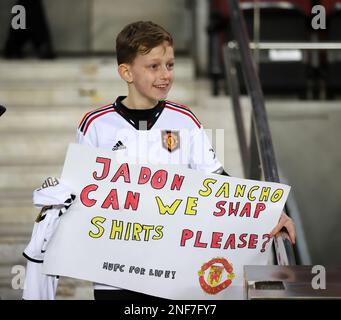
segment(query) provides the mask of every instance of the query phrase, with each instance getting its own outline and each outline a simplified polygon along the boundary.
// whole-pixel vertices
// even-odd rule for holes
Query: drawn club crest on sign
[[[213,258],[208,262],[202,265],[202,266],[198,273],[199,277],[199,282],[202,288],[206,293],[214,295],[227,288],[232,282],[232,280],[235,276],[233,272],[233,268],[231,264],[224,258]]]
[[[162,146],[170,152],[174,151],[179,148],[180,144],[180,140],[179,131],[172,131],[164,130],[161,132],[162,138]]]

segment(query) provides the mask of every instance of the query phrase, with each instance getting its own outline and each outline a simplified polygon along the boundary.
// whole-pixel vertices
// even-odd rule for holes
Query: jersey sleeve
[[[87,145],[93,147],[98,147],[98,138],[96,128],[94,124],[84,133],[78,127],[77,131],[76,142],[79,144]]]
[[[224,170],[222,165],[217,158],[215,152],[203,127],[199,129],[194,130],[191,136],[191,145],[190,168],[196,170],[203,171],[208,174],[213,173],[221,174]]]

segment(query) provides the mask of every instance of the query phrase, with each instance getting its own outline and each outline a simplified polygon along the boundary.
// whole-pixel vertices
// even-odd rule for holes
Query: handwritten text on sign
[[[57,233],[48,249],[45,266],[49,273],[57,273],[107,284],[159,296],[178,299],[188,298],[188,294],[197,299],[226,299],[236,295],[235,287],[242,283],[242,268],[244,264],[265,264],[268,256],[266,250],[270,243],[269,233],[276,224],[291,187],[280,184],[234,178],[216,175],[206,175],[201,172],[169,165],[161,165],[135,164],[131,162],[118,162],[113,152],[76,145],[70,145],[62,176],[62,180],[78,193],[78,199],[62,220]],[[82,260],[88,257],[83,268],[74,268]],[[63,254],[64,263],[58,262],[58,254]],[[70,242],[76,246],[77,250],[70,249]],[[76,229],[69,226],[76,224],[80,227]]]

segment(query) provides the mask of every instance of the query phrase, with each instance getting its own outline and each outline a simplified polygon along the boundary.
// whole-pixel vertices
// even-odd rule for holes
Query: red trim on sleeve
[[[190,111],[190,108],[184,105],[177,103],[171,102],[173,101],[165,100],[166,103],[176,106],[182,107]]]
[[[82,126],[83,122],[86,118],[88,116],[92,113],[104,108],[111,106],[113,104],[109,104],[104,106],[103,106],[93,110],[86,113],[80,122],[78,128],[80,128]]]
[[[166,108],[173,110],[177,112],[179,112],[191,118],[198,127],[199,128],[201,128],[201,124],[195,119],[193,115],[188,112],[187,112],[183,110],[177,109],[177,108],[172,106],[168,104],[166,104],[165,107]]]
[[[113,109],[109,110],[108,110],[104,112],[98,114],[94,116],[90,119],[88,121],[85,128],[84,127],[84,131],[83,135],[85,135],[88,129],[88,128],[92,121],[101,116],[106,114],[110,112],[117,112]]]

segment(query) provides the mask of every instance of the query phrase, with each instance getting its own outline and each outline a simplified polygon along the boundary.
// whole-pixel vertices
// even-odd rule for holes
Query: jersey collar
[[[159,101],[157,105],[150,109],[143,110],[137,109],[130,109],[125,106],[121,101],[127,97],[123,96],[119,96],[113,105],[118,114],[124,118],[128,122],[137,130],[150,130],[154,125],[161,114],[163,110],[165,105],[164,101]]]

